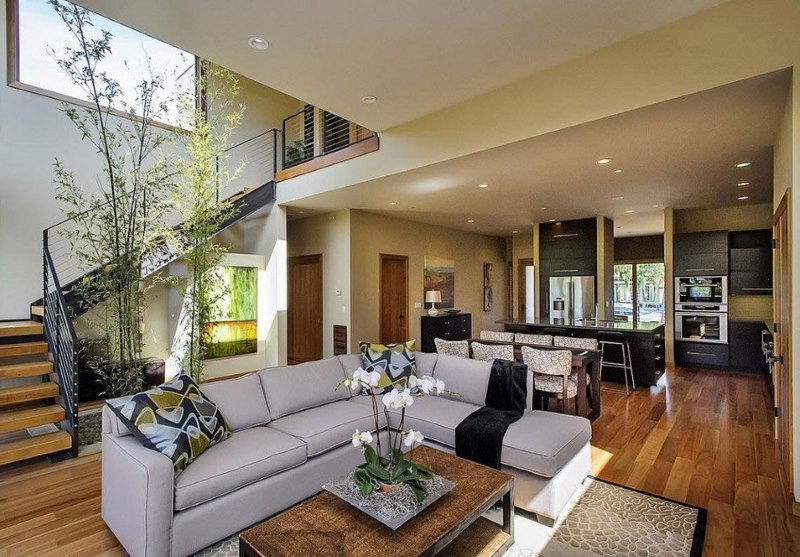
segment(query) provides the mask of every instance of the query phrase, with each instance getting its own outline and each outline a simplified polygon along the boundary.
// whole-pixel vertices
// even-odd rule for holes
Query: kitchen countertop
[[[512,326],[553,327],[562,327],[568,329],[616,331],[621,332],[651,334],[658,329],[664,327],[665,322],[651,322],[639,323],[623,322],[587,320],[542,319],[538,319],[531,322],[520,320],[509,320],[499,321],[500,324]]]

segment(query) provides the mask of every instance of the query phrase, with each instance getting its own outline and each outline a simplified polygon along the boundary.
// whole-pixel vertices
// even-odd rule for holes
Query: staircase
[[[68,430],[67,413],[61,403],[60,391],[49,356],[47,343],[43,341],[44,327],[42,323],[24,320],[0,322],[0,467],[16,462],[46,455],[67,456],[77,443],[72,433]]]

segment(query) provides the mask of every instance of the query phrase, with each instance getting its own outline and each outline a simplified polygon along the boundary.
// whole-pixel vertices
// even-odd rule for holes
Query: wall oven
[[[728,319],[727,312],[697,311],[675,311],[675,326],[676,340],[682,341],[701,342],[724,344],[728,344]]]
[[[688,304],[694,306],[710,306],[709,311],[726,311],[728,300],[728,291],[727,276],[704,276],[700,277],[675,277],[675,296],[676,310],[681,310],[681,306]]]

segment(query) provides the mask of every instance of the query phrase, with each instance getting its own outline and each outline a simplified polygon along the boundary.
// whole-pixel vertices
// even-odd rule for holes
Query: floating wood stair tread
[[[54,453],[70,449],[72,445],[72,439],[70,435],[63,431],[60,431],[51,433],[15,440],[4,443],[0,443],[0,466],[36,457]]]
[[[39,335],[43,334],[43,325],[34,321],[28,320],[22,320],[20,321],[12,321],[0,322],[0,337],[9,337],[35,335]]]
[[[44,316],[44,306],[42,305],[33,305],[30,307],[30,311],[31,315],[42,317]]]
[[[38,361],[34,362],[5,365],[0,365],[0,379],[5,379],[36,376],[48,374],[53,371],[53,364],[49,361]]]
[[[59,393],[58,385],[52,382],[47,382],[36,384],[5,388],[0,389],[0,406],[57,397]]]
[[[47,353],[48,349],[47,343],[43,341],[37,341],[35,342],[4,344],[0,344],[0,357],[25,356],[23,355],[43,354]]]
[[[52,423],[53,424],[57,423],[65,419],[65,411],[60,405],[51,405],[47,406],[15,408],[15,409],[0,411],[0,433],[7,433]]]

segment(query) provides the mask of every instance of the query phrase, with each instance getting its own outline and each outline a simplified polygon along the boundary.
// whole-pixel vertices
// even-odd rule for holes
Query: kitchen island
[[[593,320],[538,319],[530,322],[515,320],[498,322],[504,326],[505,331],[538,334],[545,334],[545,329],[557,328],[566,330],[567,335],[582,338],[596,338],[599,331],[621,332],[630,345],[634,373],[637,385],[655,385],[665,371],[665,324],[661,322],[636,323]],[[621,369],[605,368],[603,372],[603,379],[620,382],[624,382],[624,377]],[[617,350],[611,350],[608,355],[616,360],[620,357]]]

